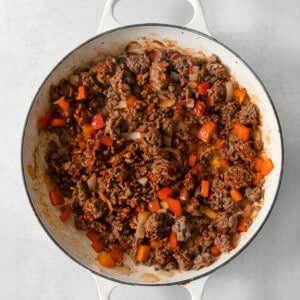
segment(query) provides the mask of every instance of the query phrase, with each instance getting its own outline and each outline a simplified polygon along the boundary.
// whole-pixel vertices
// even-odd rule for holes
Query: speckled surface
[[[1,103],[0,118],[1,122],[0,139],[0,184],[1,198],[0,221],[0,299],[98,299],[96,285],[90,273],[62,253],[49,238],[40,226],[31,209],[22,182],[20,162],[20,141],[26,114],[35,93],[42,81],[58,60],[80,43],[93,35],[98,26],[105,2],[101,0],[91,0],[87,1],[71,0],[60,1],[0,0],[0,97]],[[300,1],[234,0],[202,0],[208,27],[212,35],[233,49],[249,63],[263,81],[272,97],[282,125],[285,147],[285,164],[283,180],[276,205],[267,223],[252,244],[236,259],[210,276],[205,287],[203,299],[300,299],[300,224],[299,219],[300,199],[300,137],[299,133],[300,97]],[[185,25],[192,16],[192,8],[183,0],[150,1],[142,0],[119,0],[114,13],[123,24],[147,22],[161,22]],[[136,300],[189,299],[188,291],[180,287],[149,288],[119,287],[112,294],[112,299]]]

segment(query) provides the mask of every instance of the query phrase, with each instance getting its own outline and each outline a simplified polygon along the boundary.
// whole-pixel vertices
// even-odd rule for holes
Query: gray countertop
[[[60,1],[0,0],[0,95],[1,103],[0,118],[1,122],[0,139],[0,189],[1,193],[0,226],[0,299],[98,299],[96,286],[89,272],[75,263],[57,248],[40,226],[31,209],[22,182],[20,166],[20,145],[22,129],[29,106],[37,89],[56,62],[77,45],[93,35],[99,23],[105,0],[91,0],[87,1],[71,0]],[[284,136],[285,152],[285,164],[282,184],[274,210],[261,232],[249,247],[233,261],[211,275],[206,284],[203,299],[300,299],[300,171],[300,133],[300,1],[234,0],[202,0],[209,30],[214,37],[226,44],[247,61],[261,78],[271,95],[280,118]],[[192,8],[183,0],[170,1],[122,0],[116,5],[116,15],[122,23],[160,22],[178,24],[185,24],[192,17]],[[120,287],[113,292],[112,299],[189,299],[187,291],[181,287],[146,288]]]

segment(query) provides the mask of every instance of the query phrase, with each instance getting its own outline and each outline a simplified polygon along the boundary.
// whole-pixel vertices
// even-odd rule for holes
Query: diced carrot
[[[246,98],[247,97],[247,93],[246,89],[242,88],[234,88],[233,93],[233,99],[238,103],[241,105]]]
[[[206,206],[204,206],[202,212],[203,210],[203,213],[211,219],[215,220],[216,219],[219,217],[218,213],[217,213],[213,210],[210,208]]]
[[[104,249],[104,247],[101,241],[99,240],[95,241],[91,244],[91,245],[94,250],[98,253],[102,252]]]
[[[254,169],[258,172],[261,172],[261,168],[263,161],[263,159],[259,157],[255,157],[253,161],[253,165]]]
[[[121,248],[125,250],[129,249],[130,248],[130,244],[126,241],[125,240],[121,240],[120,243]]]
[[[62,96],[62,97],[55,101],[54,103],[56,104],[65,112],[69,110],[69,103],[65,98],[65,96]]]
[[[213,168],[219,168],[221,165],[220,161],[217,154],[215,153],[214,152],[210,161],[210,166]]]
[[[50,126],[53,127],[61,127],[65,125],[65,120],[62,118],[55,118],[50,121]]]
[[[102,129],[105,125],[105,122],[101,114],[102,113],[98,113],[93,116],[91,124],[94,128],[98,130],[98,129]]]
[[[86,138],[89,138],[95,135],[96,131],[95,129],[92,125],[88,124],[84,124],[82,127],[83,136]]]
[[[238,190],[234,188],[233,187],[230,191],[231,199],[232,197],[233,201],[238,202],[242,200],[243,198],[243,197],[239,190]]]
[[[139,262],[143,262],[149,258],[150,254],[150,246],[148,245],[139,245],[137,251],[136,256],[136,260]]]
[[[99,240],[101,236],[99,231],[98,231],[94,229],[90,230],[89,232],[87,232],[86,236],[91,240],[89,241],[95,242]]]
[[[81,84],[78,88],[78,90],[76,100],[83,100],[87,99],[87,90],[86,86],[82,85]]]
[[[223,168],[227,168],[231,166],[230,160],[229,162],[227,159],[221,158],[220,161],[220,163]]]
[[[113,145],[114,140],[109,136],[100,136],[100,138],[99,138],[101,143],[106,146],[108,147],[112,147]]]
[[[106,252],[102,252],[98,254],[97,259],[98,261],[103,267],[112,268],[115,266],[115,263],[112,257],[111,258],[111,254]]]
[[[268,175],[273,169],[274,167],[274,165],[271,159],[267,158],[268,159],[264,159],[261,166],[261,174],[264,176]]]
[[[211,254],[214,256],[219,256],[221,253],[220,249],[215,245],[213,245],[210,249]]]
[[[185,186],[183,186],[180,190],[179,195],[179,199],[184,202],[188,201],[190,198],[190,194],[189,192]]]
[[[53,190],[49,192],[49,197],[52,204],[53,205],[59,205],[64,204],[64,198],[62,194],[59,190]]]
[[[60,218],[62,222],[66,222],[70,217],[72,212],[72,208],[69,204],[65,204],[67,205],[64,205],[61,209],[62,212],[60,216],[58,217]]]
[[[163,245],[164,244],[160,241],[151,241],[150,246],[152,249],[157,249],[162,247]]]
[[[195,154],[191,154],[189,155],[188,164],[190,168],[191,166],[191,168],[195,166],[196,161],[197,157]]]
[[[257,172],[259,173],[255,173],[252,177],[252,184],[256,186],[258,186],[260,184],[264,177],[261,173]]]
[[[135,106],[137,101],[137,98],[135,96],[131,95],[126,99],[127,107],[131,108]]]
[[[139,205],[138,205],[135,210],[136,210],[137,213],[143,212],[145,209],[143,206]]]
[[[199,130],[197,134],[198,139],[202,140],[204,143],[208,144],[210,141],[212,136],[216,129],[216,123],[215,123],[212,121],[206,121]]]
[[[236,122],[234,126],[233,133],[237,138],[244,141],[248,141],[250,137],[250,129],[246,126],[239,122]]]
[[[178,240],[176,232],[171,232],[169,239],[170,247],[170,249],[175,250],[178,246]]]
[[[202,197],[208,197],[209,195],[209,181],[207,180],[201,180],[201,191],[200,193]]]
[[[46,128],[50,125],[51,120],[54,118],[54,114],[51,112],[46,112],[44,115],[39,118],[37,124],[37,128],[40,130],[42,130]]]
[[[215,146],[218,151],[219,151],[225,148],[225,143],[224,139],[222,139],[218,138],[216,141]]]
[[[247,232],[252,222],[252,220],[248,217],[242,217],[239,222],[237,227],[238,231],[243,232]]]
[[[170,197],[171,197],[173,193],[173,189],[171,189],[171,188],[167,186],[164,186],[158,190],[157,193],[158,198],[162,199],[160,200],[165,200]]]
[[[151,212],[155,212],[160,209],[160,205],[158,199],[155,199],[151,201],[148,205],[148,210]]]
[[[121,262],[123,260],[124,256],[124,255],[119,249],[115,248],[113,248],[110,252],[110,254],[115,263]]]
[[[202,117],[205,113],[206,108],[206,104],[205,103],[201,101],[197,101],[192,111],[192,114],[196,115],[194,116]]]
[[[206,95],[207,93],[207,91],[209,87],[209,83],[207,82],[202,82],[204,83],[200,83],[198,86],[198,93],[201,95]]]
[[[180,201],[176,199],[171,198],[167,198],[166,200],[165,198],[165,202],[168,204],[169,210],[173,212],[176,216],[181,216],[182,214],[182,209]]]

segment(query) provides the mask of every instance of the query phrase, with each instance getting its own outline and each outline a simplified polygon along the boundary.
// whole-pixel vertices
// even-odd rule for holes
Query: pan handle
[[[209,276],[206,276],[192,281],[185,285],[184,286],[189,292],[191,296],[191,300],[201,300],[206,282]]]
[[[184,26],[204,33],[208,35],[210,35],[206,23],[205,18],[202,7],[200,1],[201,0],[186,0],[192,5],[194,12],[194,14],[190,22]],[[122,26],[115,18],[113,12],[114,7],[115,3],[120,0],[107,0],[104,9],[102,17],[100,24],[96,33],[98,34],[118,27]]]
[[[96,283],[99,297],[100,300],[109,300],[110,298],[110,296],[113,290],[121,284],[111,280],[109,280],[104,278],[96,275],[92,273],[92,275]]]

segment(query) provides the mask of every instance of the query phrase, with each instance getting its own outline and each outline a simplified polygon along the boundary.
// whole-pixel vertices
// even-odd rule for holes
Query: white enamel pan
[[[200,299],[202,294],[205,282],[210,274],[236,257],[253,239],[262,227],[270,213],[274,204],[279,188],[281,180],[283,163],[283,144],[280,126],[276,112],[269,95],[259,78],[249,66],[235,53],[227,47],[210,36],[205,21],[200,3],[196,0],[189,0],[194,10],[194,15],[190,23],[184,27],[162,24],[142,24],[127,26],[120,26],[113,16],[113,6],[116,0],[108,0],[105,7],[100,27],[96,36],[83,43],[67,55],[54,67],[37,92],[29,110],[24,130],[22,145],[22,166],[25,186],[34,211],[42,226],[53,241],[72,259],[93,273],[96,281],[101,299],[108,299],[112,290],[120,284],[157,286],[166,285],[183,284],[190,292],[193,299]],[[173,274],[157,273],[152,267],[136,266],[128,260],[133,272],[128,275],[117,273],[115,269],[102,268],[95,259],[96,255],[86,238],[84,233],[73,228],[72,222],[64,224],[58,220],[59,211],[50,204],[48,196],[49,184],[44,176],[45,164],[43,157],[45,150],[45,137],[38,135],[37,126],[37,120],[49,107],[49,89],[52,84],[57,84],[60,79],[70,74],[75,66],[81,66],[90,62],[100,60],[106,54],[112,55],[120,53],[130,41],[136,41],[144,45],[154,40],[159,41],[167,47],[179,47],[191,52],[203,51],[207,56],[215,53],[229,69],[232,75],[238,80],[241,85],[246,87],[251,98],[259,108],[262,118],[262,125],[263,139],[268,156],[272,159],[275,167],[266,180],[265,184],[264,205],[247,233],[243,233],[238,246],[229,253],[223,254],[211,265],[196,271],[174,272]],[[159,281],[153,282],[146,282],[140,277],[145,273],[154,274]]]

